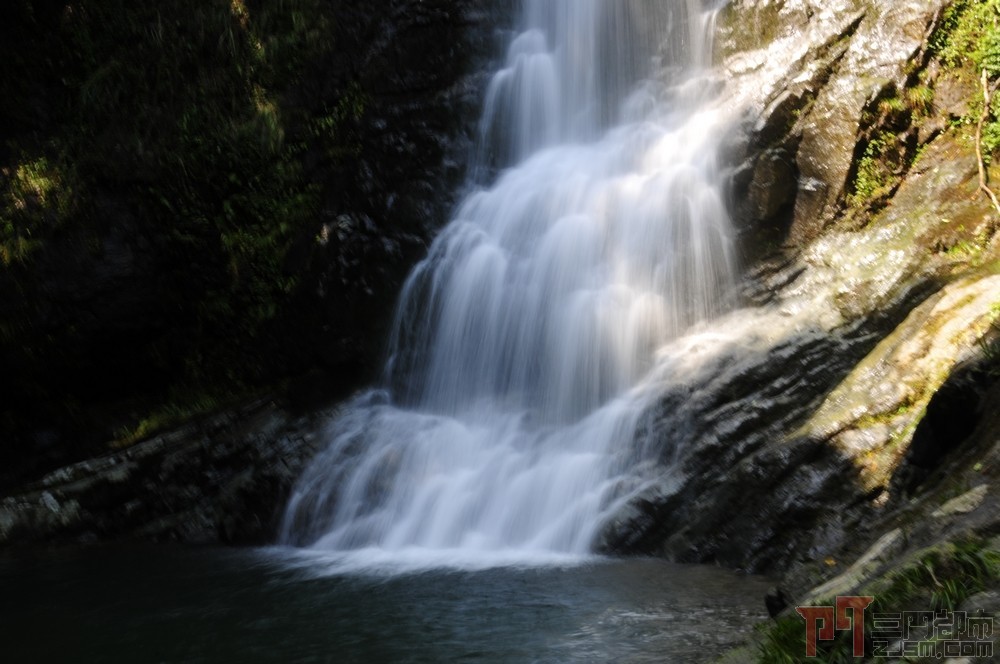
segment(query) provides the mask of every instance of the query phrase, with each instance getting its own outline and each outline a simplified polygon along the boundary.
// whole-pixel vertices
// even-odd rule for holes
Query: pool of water
[[[100,547],[83,549],[7,553],[0,556],[0,624],[2,661],[17,662],[697,662],[708,660],[740,641],[754,622],[766,617],[762,599],[768,580],[710,567],[674,565],[654,560],[612,560],[596,558],[550,558],[525,562],[513,559],[429,561],[420,555],[381,557],[374,552],[347,557],[285,549],[236,550],[177,547]]]

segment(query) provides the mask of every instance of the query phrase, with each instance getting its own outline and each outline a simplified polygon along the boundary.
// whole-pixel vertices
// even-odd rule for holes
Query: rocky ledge
[[[331,413],[322,411],[306,417],[295,416],[267,399],[199,421],[117,452],[57,470],[13,495],[0,500],[0,546],[135,539],[197,543],[264,544],[272,541],[290,487],[322,443],[321,430]]]

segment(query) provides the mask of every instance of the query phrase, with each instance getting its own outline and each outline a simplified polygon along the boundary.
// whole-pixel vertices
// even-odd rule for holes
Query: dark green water
[[[152,547],[22,552],[1,556],[0,662],[705,662],[737,641],[753,621],[765,618],[762,600],[768,582],[713,568],[677,566],[651,560],[596,560],[476,569],[362,569],[333,559],[285,550],[234,550]]]

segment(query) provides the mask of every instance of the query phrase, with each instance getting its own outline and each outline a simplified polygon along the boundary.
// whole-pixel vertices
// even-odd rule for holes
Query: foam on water
[[[526,570],[542,568],[558,568],[569,569],[609,562],[609,558],[588,554],[578,554],[544,551],[529,554],[519,549],[484,552],[461,549],[443,549],[431,550],[415,547],[391,550],[380,547],[373,547],[346,551],[331,551],[314,548],[293,550],[277,548],[260,551],[261,556],[284,569],[299,571],[309,578],[347,576],[395,577],[439,571],[475,572],[497,569]]]

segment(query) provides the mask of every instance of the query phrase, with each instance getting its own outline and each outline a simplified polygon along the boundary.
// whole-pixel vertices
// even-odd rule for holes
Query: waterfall
[[[339,551],[588,552],[603,520],[640,487],[652,462],[634,446],[638,419],[649,397],[640,384],[655,364],[657,347],[719,311],[733,279],[730,223],[721,197],[716,152],[725,114],[711,105],[714,87],[710,75],[712,12],[702,11],[700,0],[523,0],[519,31],[486,94],[472,178],[478,183],[407,280],[400,297],[383,384],[356,399],[331,427],[331,442],[301,477],[286,509],[282,532],[284,543]]]

